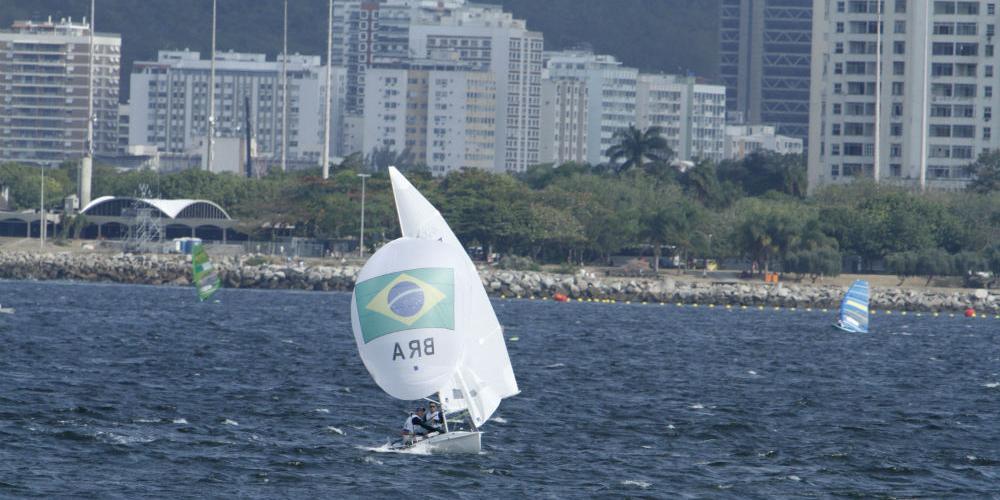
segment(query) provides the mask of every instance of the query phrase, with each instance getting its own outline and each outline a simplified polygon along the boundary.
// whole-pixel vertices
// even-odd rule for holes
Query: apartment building
[[[165,153],[188,153],[202,149],[207,132],[208,90],[211,62],[192,51],[160,51],[156,61],[135,62],[131,78],[129,144],[154,146]],[[245,135],[248,98],[251,127],[259,156],[280,159],[284,124],[281,56],[271,62],[262,54],[217,52],[215,93],[216,111],[215,133],[217,138],[236,138]],[[327,94],[325,86],[325,67],[318,56],[289,55],[287,62],[288,134],[288,160],[300,162],[320,162],[323,142],[323,100]],[[337,90],[344,83],[343,70],[335,68],[331,137],[337,137],[342,123],[343,94]]]
[[[587,83],[574,78],[557,78],[545,77],[542,82],[541,135],[540,152],[540,162],[558,165],[570,162],[583,163],[588,162],[588,143],[589,97]]]
[[[18,21],[8,30],[0,31],[0,162],[18,162],[54,166],[66,161],[80,159],[87,149],[90,65],[90,28],[86,20],[75,22],[71,19],[49,20],[44,22]],[[93,103],[94,150],[96,155],[112,155],[117,149],[121,36],[116,34],[94,33]]]
[[[608,162],[607,150],[615,144],[615,133],[636,124],[636,106],[637,84],[639,73],[637,69],[625,67],[612,56],[595,54],[584,51],[565,51],[545,53],[546,69],[549,78],[578,81],[585,87],[587,95],[592,97],[586,100],[586,161],[594,165]]]
[[[363,137],[363,150],[368,156],[380,148],[408,156],[414,164],[426,164],[434,175],[442,175],[465,168],[494,169],[496,122],[496,83],[492,73],[463,63],[429,60],[414,60],[409,62],[368,68],[366,80]]]
[[[995,37],[998,18],[996,1],[922,1],[816,0],[815,37],[812,70],[812,97],[810,117],[809,189],[861,178],[921,188],[960,189],[971,179],[966,167],[981,152],[998,148],[998,139],[993,132],[993,109],[1000,109],[1000,95],[993,95],[998,89]]]
[[[636,125],[642,129],[654,126],[662,128],[664,138],[679,160],[709,159],[718,162],[725,158],[726,86],[702,83],[695,78],[673,75],[651,75],[643,74],[638,77],[636,105]]]

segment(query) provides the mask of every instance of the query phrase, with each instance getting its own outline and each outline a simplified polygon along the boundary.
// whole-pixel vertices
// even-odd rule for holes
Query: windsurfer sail
[[[845,331],[859,333],[868,333],[869,329],[869,311],[870,293],[869,282],[862,280],[856,280],[846,294],[841,304],[837,323],[833,326]]]
[[[199,300],[202,301],[208,300],[220,287],[220,281],[216,270],[210,261],[207,253],[204,249],[202,243],[197,243],[192,251],[193,280],[196,287]]]

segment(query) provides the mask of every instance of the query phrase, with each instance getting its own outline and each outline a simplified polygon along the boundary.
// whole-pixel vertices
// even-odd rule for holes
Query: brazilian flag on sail
[[[422,268],[384,275],[356,284],[355,297],[363,339],[366,344],[383,336],[406,330],[433,328],[455,330],[454,297],[454,270],[449,268]]]
[[[204,301],[210,298],[220,287],[220,281],[216,270],[213,265],[209,260],[208,256],[201,243],[196,243],[193,248],[192,253],[193,279],[198,295],[200,301]]]

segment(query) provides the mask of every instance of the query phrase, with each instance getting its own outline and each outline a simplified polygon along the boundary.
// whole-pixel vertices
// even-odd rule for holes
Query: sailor
[[[418,407],[415,412],[409,415],[403,425],[402,434],[404,441],[412,443],[417,436],[423,436],[431,432],[439,432],[439,429],[427,424],[425,410],[423,407]]]
[[[439,426],[443,424],[444,417],[442,411],[439,410],[436,403],[430,402],[429,406],[428,417],[428,422],[430,425]]]

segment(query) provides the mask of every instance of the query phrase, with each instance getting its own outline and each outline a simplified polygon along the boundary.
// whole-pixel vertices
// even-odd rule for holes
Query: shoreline
[[[846,288],[838,285],[789,283],[768,284],[754,281],[701,281],[684,277],[632,278],[601,277],[584,271],[571,275],[544,272],[480,269],[480,276],[489,295],[501,298],[552,298],[556,293],[566,295],[570,300],[712,305],[716,306],[833,309],[838,307]],[[0,254],[0,279],[49,281],[54,280],[130,284],[190,286],[191,266],[185,255],[12,252],[3,250]],[[281,290],[351,291],[360,266],[347,263],[335,265],[274,264],[259,256],[213,258],[224,287]],[[871,309],[879,311],[946,312],[961,312],[970,306],[979,313],[1000,314],[1000,291],[991,290],[878,287],[873,289]]]

